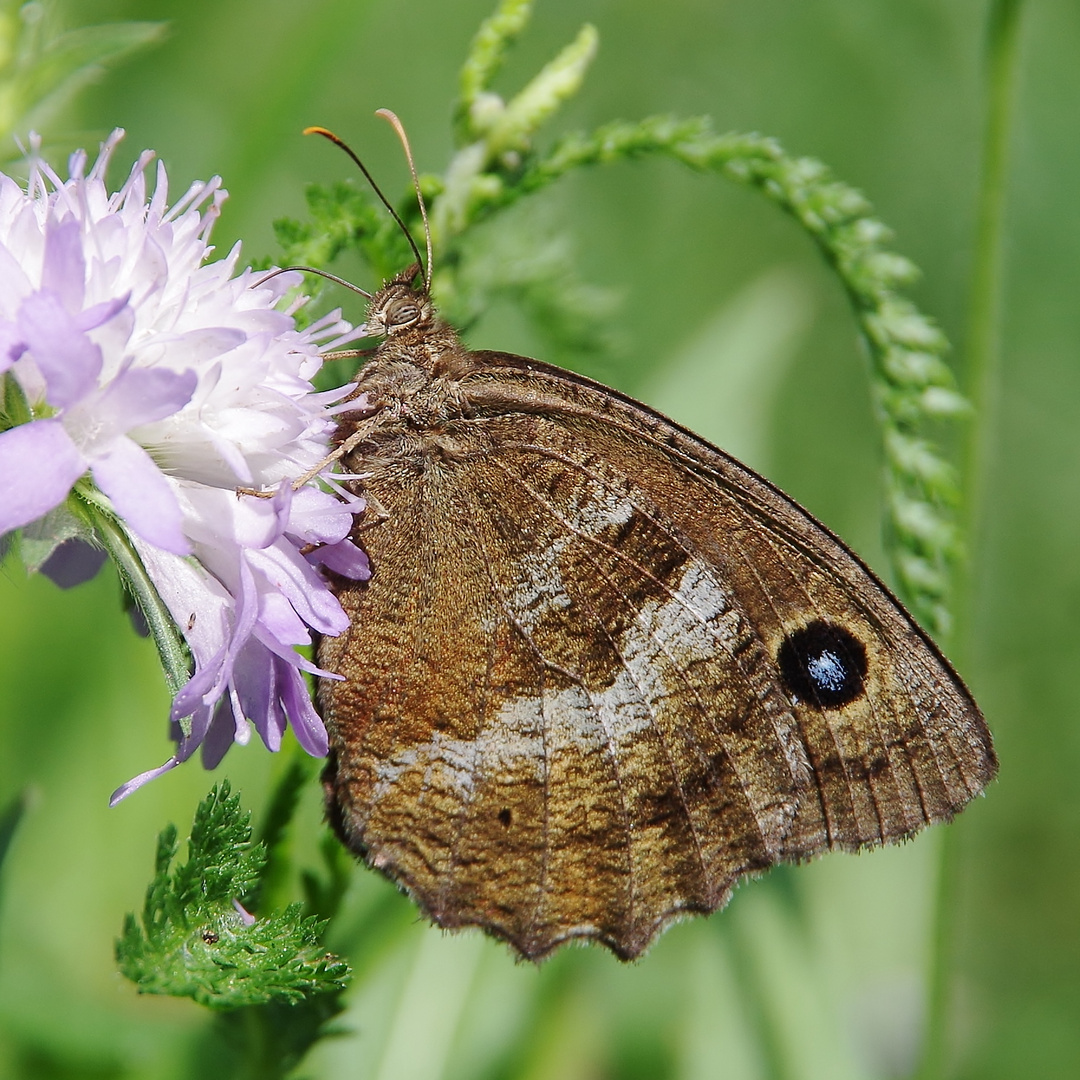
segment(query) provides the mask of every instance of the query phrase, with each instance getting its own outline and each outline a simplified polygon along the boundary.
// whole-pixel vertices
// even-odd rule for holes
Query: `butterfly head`
[[[367,316],[366,328],[370,336],[392,337],[405,333],[429,330],[435,324],[435,310],[422,280],[418,289],[414,283],[420,271],[420,265],[414,263],[381,288],[371,300]]]

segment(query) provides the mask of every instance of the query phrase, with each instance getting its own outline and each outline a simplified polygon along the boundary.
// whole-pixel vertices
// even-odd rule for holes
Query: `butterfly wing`
[[[363,536],[377,573],[368,585],[345,585],[339,596],[353,623],[345,636],[323,641],[319,660],[348,678],[319,688],[335,756],[326,778],[331,813],[347,843],[405,887],[440,926],[480,925],[534,959],[571,937],[596,937],[624,958],[638,955],[666,922],[684,911],[710,911],[723,904],[740,876],[831,848],[855,849],[908,836],[929,822],[948,818],[982,788],[996,768],[985,724],[955,673],[872,573],[831,534],[765,480],[659,415],[588,380],[524,358],[477,353],[459,383],[467,415],[421,437],[398,434],[360,454],[374,495],[391,519]]]

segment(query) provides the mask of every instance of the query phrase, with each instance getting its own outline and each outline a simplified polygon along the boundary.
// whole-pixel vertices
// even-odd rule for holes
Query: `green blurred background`
[[[505,948],[471,933],[450,938],[417,922],[411,906],[375,875],[357,870],[334,945],[350,953],[358,971],[342,1036],[317,1048],[303,1075],[391,1080],[542,1080],[898,1078],[912,1075],[926,1023],[928,970],[941,946],[950,971],[944,1075],[966,1078],[1080,1077],[1080,484],[1080,301],[1080,6],[1070,0],[1025,5],[1008,182],[999,410],[990,431],[988,518],[975,553],[975,604],[959,663],[996,733],[1002,777],[951,829],[950,935],[943,944],[933,929],[942,829],[900,848],[856,857],[836,855],[741,888],[726,913],[674,927],[639,964],[624,967],[599,950],[568,949],[538,970],[513,963]],[[0,577],[0,801],[30,786],[32,801],[0,880],[0,1076],[24,1078],[186,1078],[209,1015],[188,1002],[139,997],[115,972],[111,950],[124,913],[141,906],[157,831],[171,819],[183,828],[212,780],[193,762],[108,811],[107,795],[126,778],[167,758],[167,697],[151,645],[131,633],[110,574],[65,594],[8,560]],[[583,91],[554,122],[550,133],[657,113],[711,114],[717,127],[777,135],[791,153],[815,155],[868,195],[924,274],[913,295],[952,337],[962,380],[985,101],[984,58],[988,4],[981,0],[543,0],[496,88],[511,94],[589,20],[601,33],[601,50]],[[580,277],[618,297],[615,349],[578,365],[667,411],[764,471],[885,572],[880,536],[879,447],[853,324],[837,284],[799,229],[757,194],[665,162],[639,162],[576,175],[537,199],[522,230],[569,236]],[[214,235],[221,253],[241,236],[251,259],[274,254],[272,219],[304,216],[303,185],[348,176],[349,163],[330,146],[299,136],[305,124],[329,125],[351,141],[392,193],[405,184],[400,151],[373,109],[393,107],[409,128],[421,172],[445,167],[457,70],[489,0],[80,0],[64,8],[69,25],[126,19],[169,20],[168,36],[94,85],[45,132],[53,146],[92,145],[115,125],[128,129],[112,179],[146,146],[160,151],[177,196],[191,180],[220,172],[232,195]],[[256,811],[283,764],[255,745],[231,751],[222,769]],[[535,353],[543,344],[516,310],[500,305],[470,333],[471,345]],[[314,864],[321,812],[312,790],[299,827]]]

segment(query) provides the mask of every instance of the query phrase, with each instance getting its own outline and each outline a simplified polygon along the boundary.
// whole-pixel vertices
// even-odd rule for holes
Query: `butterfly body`
[[[325,782],[330,817],[347,845],[406,889],[439,926],[482,926],[534,960],[574,937],[599,940],[625,959],[639,955],[663,926],[683,913],[722,907],[740,877],[836,848],[851,850],[898,840],[951,816],[984,787],[997,767],[980,711],[948,664],[874,575],[839,540],[770,483],[650,409],[583,377],[520,356],[466,350],[405,273],[375,295],[369,321],[386,339],[357,377],[358,413],[343,416],[338,438],[351,444],[343,462],[378,512],[358,535],[375,570],[370,583],[337,582],[351,629],[320,644],[319,663],[346,678],[321,682],[318,699],[332,742]]]

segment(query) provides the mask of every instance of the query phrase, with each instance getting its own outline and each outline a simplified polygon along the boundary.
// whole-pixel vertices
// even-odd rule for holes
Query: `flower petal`
[[[241,741],[236,738],[237,724],[231,699],[228,694],[222,698],[215,711],[213,719],[201,743],[201,753],[203,765],[207,769],[213,769],[219,764],[235,741]]]
[[[4,477],[4,497],[0,501],[0,534],[35,521],[64,500],[75,482],[86,470],[88,464],[57,419],[31,421],[0,434],[0,477]]]
[[[297,669],[279,658],[276,662],[281,698],[297,739],[303,749],[313,756],[322,757],[328,753],[328,737],[324,723],[313,707],[307,688],[302,677]]]
[[[54,294],[43,290],[29,295],[21,303],[17,317],[19,332],[46,381],[48,402],[55,407],[64,408],[77,402],[94,388],[103,365],[101,349],[79,330],[58,297]]]
[[[74,317],[74,323],[78,330],[85,332],[99,327],[113,319],[117,314],[127,306],[130,299],[130,291],[123,296],[111,299],[95,305],[83,311]]]
[[[109,806],[114,807],[124,799],[147,783],[159,777],[179,765],[182,759],[177,755],[173,755],[163,765],[140,774],[119,787],[112,794],[109,801]]]
[[[150,543],[178,555],[190,553],[190,546],[182,530],[182,516],[178,502],[167,480],[144,449],[125,437],[115,439],[106,452],[95,457],[91,464],[92,474],[98,486],[112,501],[117,511],[132,529]]]
[[[366,503],[360,498],[351,495],[348,503],[329,493],[307,486],[294,493],[291,506],[288,510],[288,533],[301,539],[304,544],[317,543],[336,543],[348,536],[354,522],[354,515],[363,509]]]
[[[44,255],[41,280],[41,288],[55,296],[67,312],[74,314],[82,310],[85,288],[86,272],[80,222],[73,217],[60,222],[52,220],[46,224]]]
[[[296,548],[286,543],[280,543],[272,547],[248,552],[247,559],[252,568],[257,570],[267,583],[286,598],[301,618],[317,632],[338,635],[348,627],[348,620],[336,598],[314,569],[299,553]]]
[[[198,377],[194,371],[175,372],[157,368],[142,369],[128,367],[111,381],[94,404],[101,423],[111,423],[121,432],[163,419],[179,411],[189,402],[198,384]]]
[[[344,540],[336,544],[330,544],[319,547],[310,552],[306,557],[311,564],[324,566],[331,571],[352,580],[365,581],[371,577],[371,568],[367,553],[349,540]]]

